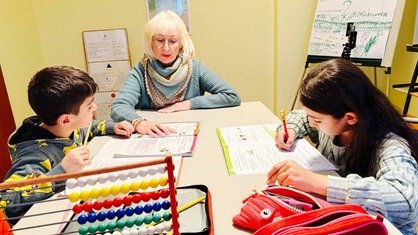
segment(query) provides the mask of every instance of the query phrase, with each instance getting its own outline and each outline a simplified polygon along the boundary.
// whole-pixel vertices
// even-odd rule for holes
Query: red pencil
[[[287,128],[286,124],[286,120],[284,110],[280,110],[280,115],[283,123],[283,127],[285,132],[285,142],[287,141],[288,137],[289,137]]]

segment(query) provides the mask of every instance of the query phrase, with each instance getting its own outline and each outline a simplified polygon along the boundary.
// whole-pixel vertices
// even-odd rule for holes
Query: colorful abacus
[[[39,184],[45,182],[54,182],[66,179],[65,200],[69,200],[73,204],[70,210],[74,213],[74,217],[62,222],[67,224],[62,234],[111,234],[115,235],[122,234],[138,234],[142,235],[149,234],[179,234],[178,214],[176,201],[172,159],[169,155],[164,159],[92,170],[76,173],[72,173],[26,180],[25,185],[32,185],[34,180]],[[4,183],[0,185],[0,190],[17,186]],[[6,232],[13,235],[13,229]],[[157,175],[162,176],[157,179]]]

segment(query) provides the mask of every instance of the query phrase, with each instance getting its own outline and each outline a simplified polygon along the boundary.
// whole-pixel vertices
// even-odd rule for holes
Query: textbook
[[[175,123],[161,123],[176,130],[178,132],[164,137],[154,137],[147,135],[134,134],[128,139],[115,138],[110,140],[106,145],[117,146],[114,154],[114,158],[141,157],[148,157],[165,156],[167,152],[171,152],[172,156],[178,156],[191,157],[193,154],[197,139],[198,134],[201,126],[201,122],[179,122]]]
[[[275,163],[288,159],[292,159],[298,163],[303,167],[312,171],[317,171],[336,170],[335,166],[327,159],[313,146],[304,138],[296,140],[291,151],[282,150],[276,144],[274,139],[276,132],[276,128],[279,124],[270,124],[266,125],[255,125],[228,127],[217,128],[217,133],[221,143],[223,150],[226,164],[230,175],[265,175]]]

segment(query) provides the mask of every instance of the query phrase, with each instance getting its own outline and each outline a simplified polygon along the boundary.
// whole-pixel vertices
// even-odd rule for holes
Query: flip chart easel
[[[360,66],[370,66],[375,68],[375,76],[377,67],[382,67],[386,68],[386,74],[390,74],[390,69],[403,12],[405,0],[318,0],[311,34],[309,44],[307,59],[301,81],[303,80],[310,64],[320,62],[334,58],[342,57],[344,45],[348,40],[346,36],[347,23],[353,22],[357,32],[356,47],[351,50],[351,55],[349,59]],[[292,105],[293,110],[297,97],[296,95]]]

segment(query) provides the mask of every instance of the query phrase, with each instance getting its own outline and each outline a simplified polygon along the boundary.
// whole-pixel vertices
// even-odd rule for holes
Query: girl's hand
[[[285,142],[285,131],[283,130],[279,132],[276,133],[275,138],[276,144],[277,144],[279,148],[290,151],[292,150],[292,146],[296,138],[296,134],[295,130],[291,129],[288,129],[288,138]]]
[[[178,102],[170,106],[166,107],[163,108],[158,110],[159,113],[169,113],[173,112],[189,110],[191,109],[190,100],[185,100],[181,102]]]
[[[130,137],[133,132],[134,132],[134,128],[132,124],[127,121],[123,121],[118,123],[114,126],[114,130],[116,134],[125,136],[126,137]]]
[[[326,196],[327,190],[327,181],[328,177],[325,175],[321,175],[310,171],[300,166],[299,164],[292,160],[285,160],[274,165],[267,175],[267,185],[273,185],[276,183],[282,186],[290,186],[301,190],[307,192],[312,192],[321,195]]]

